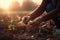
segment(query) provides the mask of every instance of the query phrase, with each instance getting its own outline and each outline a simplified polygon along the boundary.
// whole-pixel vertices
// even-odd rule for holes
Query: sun
[[[15,1],[17,1],[20,5],[21,7],[23,5],[23,1],[25,0],[0,0],[0,8],[2,8],[6,10],[8,10],[11,3]]]
[[[0,0],[0,8],[2,8],[6,10],[8,10],[11,3],[14,3],[12,2],[17,1],[20,5],[21,6],[22,6],[24,1],[28,1],[26,0]],[[33,0],[31,1],[37,4],[39,4],[43,1],[41,0]]]
[[[9,7],[10,3],[11,3],[15,0],[0,0],[0,8],[6,9],[6,11]]]

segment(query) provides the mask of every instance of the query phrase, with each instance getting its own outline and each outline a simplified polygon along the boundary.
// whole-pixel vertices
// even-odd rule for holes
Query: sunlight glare
[[[6,11],[9,7],[10,3],[11,3],[15,0],[0,0],[0,8],[6,9]]]
[[[11,3],[15,1],[17,1],[20,5],[21,6],[24,4],[22,3],[28,0],[0,0],[0,8],[2,8],[6,10],[8,10]],[[42,0],[33,0],[31,1],[37,4],[37,5],[41,4]]]

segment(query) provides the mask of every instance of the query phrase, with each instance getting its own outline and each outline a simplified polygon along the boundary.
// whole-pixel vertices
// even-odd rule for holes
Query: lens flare
[[[0,0],[0,8],[7,9],[9,8],[10,3],[11,3],[15,0]]]
[[[24,4],[22,3],[28,0],[0,0],[0,8],[2,8],[6,10],[8,10],[11,3],[14,3],[12,2],[17,1],[20,5],[21,6]],[[41,0],[33,0],[31,1],[37,4],[39,4],[43,1]]]
[[[23,0],[0,0],[0,8],[2,8],[6,10],[10,8],[9,7],[12,2],[16,1],[20,3],[20,6],[24,5],[23,4]]]

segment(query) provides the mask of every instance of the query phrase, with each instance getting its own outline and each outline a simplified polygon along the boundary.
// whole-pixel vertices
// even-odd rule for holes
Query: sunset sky
[[[22,3],[29,0],[1,0],[0,1],[0,8],[7,9],[5,10],[9,9],[9,5],[15,1],[17,1],[20,5],[21,6],[24,4]],[[43,1],[41,0],[30,0],[31,1],[37,4],[37,5],[41,3]]]

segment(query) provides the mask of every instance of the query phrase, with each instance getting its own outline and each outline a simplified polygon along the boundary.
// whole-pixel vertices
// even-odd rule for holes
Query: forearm
[[[34,11],[30,16],[30,19],[33,20],[37,17],[41,15],[45,10],[45,9],[47,2],[48,1],[44,0],[40,6],[36,9]]]
[[[54,10],[50,12],[46,15],[41,18],[45,21],[49,21],[48,20],[56,18],[56,17],[58,13],[58,11],[56,10]]]
[[[51,11],[46,15],[39,19],[36,20],[40,22],[40,23],[44,21],[45,21],[56,18],[57,15],[60,11],[60,0],[58,0],[58,2],[56,7],[57,8]]]
[[[38,24],[43,23],[41,22],[45,22],[51,19],[55,18],[55,16],[56,16],[58,11],[54,10],[52,11],[46,15],[41,17],[36,18],[34,21],[35,22]]]
[[[57,13],[60,13],[60,0],[58,0],[58,2],[56,7],[57,8],[51,11],[45,16],[42,18],[47,21],[48,20],[55,18],[57,18],[55,17],[59,14]]]

